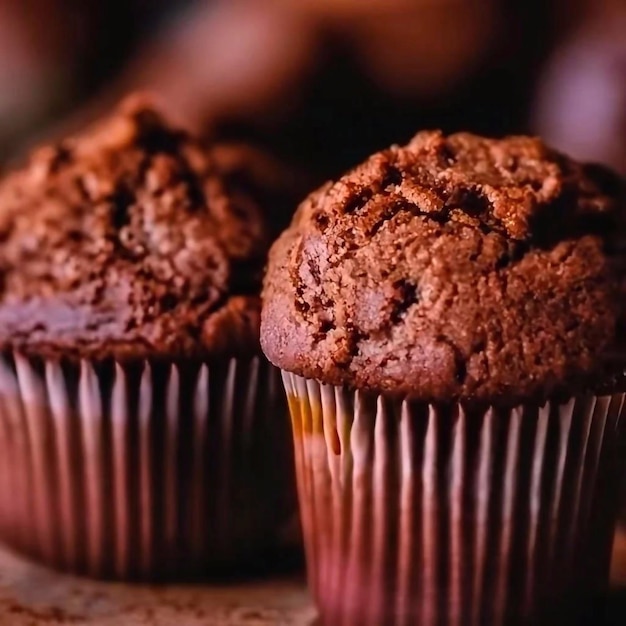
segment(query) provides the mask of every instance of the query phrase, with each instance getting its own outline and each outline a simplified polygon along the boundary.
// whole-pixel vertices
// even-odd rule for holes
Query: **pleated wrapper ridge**
[[[262,358],[234,359],[193,364],[142,361],[130,364],[81,362],[75,363],[36,359],[10,353],[0,360],[0,541],[52,567],[96,577],[118,579],[178,579],[222,572],[264,557],[277,543],[281,525],[287,523],[295,508],[291,446],[286,408],[278,371]]]
[[[458,404],[443,406],[334,387],[282,372],[292,419],[300,507],[310,586],[325,625],[381,625],[460,626],[571,623],[607,585],[620,469],[618,450],[623,431],[624,393],[599,397],[588,395],[538,406],[470,409]]]

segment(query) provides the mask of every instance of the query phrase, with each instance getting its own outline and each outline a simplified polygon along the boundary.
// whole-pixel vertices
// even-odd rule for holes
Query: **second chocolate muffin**
[[[4,354],[0,376],[0,538],[57,567],[105,577],[186,577],[228,568],[258,558],[275,544],[278,532],[292,512],[289,441],[280,418],[284,413],[275,373],[259,351],[260,278],[269,241],[267,222],[250,194],[225,179],[219,160],[136,98],[81,135],[36,151],[24,168],[9,174],[0,183],[0,275],[0,346]]]
[[[300,499],[311,585],[326,624],[539,624],[577,616],[583,602],[606,585],[615,514],[616,452],[623,429],[624,305],[623,189],[617,177],[599,168],[578,164],[528,136],[491,140],[472,135],[423,132],[405,146],[387,149],[310,196],[300,207],[290,227],[273,246],[265,284],[260,341],[269,359],[281,368],[291,408]]]

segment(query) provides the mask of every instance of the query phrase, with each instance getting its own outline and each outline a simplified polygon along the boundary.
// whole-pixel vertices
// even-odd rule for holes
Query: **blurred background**
[[[376,150],[395,142],[406,142],[418,129],[440,127],[447,131],[465,129],[491,135],[521,132],[541,133],[553,144],[579,158],[604,162],[626,174],[626,0],[106,0],[0,0],[0,163],[7,163],[36,143],[75,129],[109,107],[129,90],[151,90],[177,121],[212,138],[242,139],[256,143],[323,178],[334,176]]]

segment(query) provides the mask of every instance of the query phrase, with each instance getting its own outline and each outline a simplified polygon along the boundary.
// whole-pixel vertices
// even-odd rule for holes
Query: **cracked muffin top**
[[[247,354],[258,352],[261,277],[269,242],[263,219],[251,195],[232,183],[229,165],[181,131],[172,127],[142,99],[134,98],[125,102],[109,117],[77,136],[37,150],[24,167],[11,173],[0,182],[0,348],[34,355],[100,359],[168,358]]]
[[[600,387],[615,377],[622,367],[624,302],[623,185],[617,176],[597,166],[578,164],[531,137],[510,137],[496,141],[465,133],[447,136],[437,131],[419,133],[409,144],[379,152],[335,182],[327,184],[303,201],[291,224],[272,248],[264,288],[260,343],[271,362],[288,371],[331,384],[402,394],[429,401],[472,400],[514,402]]]

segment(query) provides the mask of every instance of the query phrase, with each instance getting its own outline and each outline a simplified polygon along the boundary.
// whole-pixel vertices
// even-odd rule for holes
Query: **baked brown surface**
[[[421,132],[405,147],[396,146],[375,155],[334,183],[327,184],[303,202],[290,226],[273,246],[265,283],[261,335],[262,348],[273,363],[287,370],[328,383],[382,391],[406,393],[425,400],[477,399],[497,402],[543,397],[558,392],[569,393],[604,382],[621,368],[624,304],[620,267],[623,263],[623,185],[617,177],[595,166],[577,164],[533,138],[519,137],[491,140],[464,133],[446,136],[439,132]]]
[[[132,98],[106,119],[77,137],[37,150],[23,168],[7,175],[0,183],[0,347],[46,356],[58,355],[93,358],[196,357],[245,354],[258,351],[261,276],[269,242],[267,230],[257,205],[249,194],[227,181],[220,161],[185,134],[172,127],[141,98]]]

